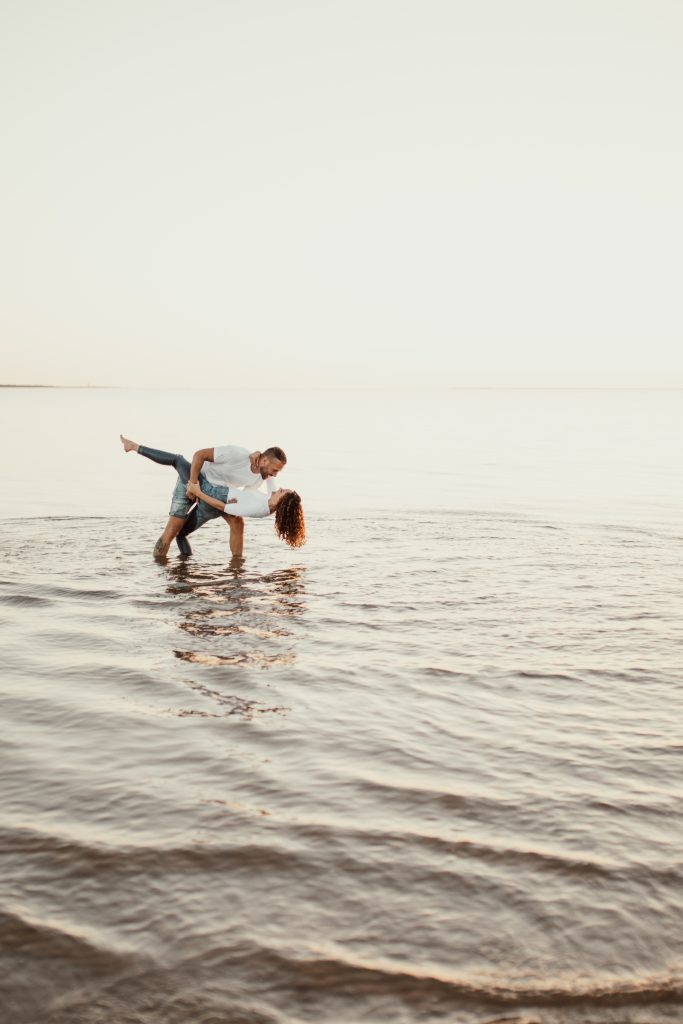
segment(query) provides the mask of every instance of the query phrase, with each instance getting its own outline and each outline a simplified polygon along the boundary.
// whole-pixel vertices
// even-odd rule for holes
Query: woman
[[[125,451],[134,451],[159,464],[173,466],[190,493],[195,497],[225,514],[242,517],[265,517],[275,514],[275,533],[290,546],[297,548],[302,546],[306,541],[304,516],[300,495],[293,490],[281,488],[271,492],[268,496],[262,492],[250,490],[236,490],[238,497],[230,498],[225,502],[203,492],[198,483],[191,483],[189,479],[191,466],[188,460],[181,455],[149,448],[121,436],[121,440]]]

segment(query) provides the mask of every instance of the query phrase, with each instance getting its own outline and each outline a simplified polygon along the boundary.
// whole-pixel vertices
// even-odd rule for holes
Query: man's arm
[[[197,451],[193,455],[190,472],[190,483],[198,483],[198,478],[205,461],[214,462],[214,448],[205,448]]]

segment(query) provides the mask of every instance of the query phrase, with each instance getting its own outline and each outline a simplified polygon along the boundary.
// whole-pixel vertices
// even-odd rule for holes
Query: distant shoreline
[[[446,386],[435,388],[423,386],[410,387],[406,386],[388,387],[369,385],[365,387],[334,387],[328,385],[306,388],[289,388],[293,391],[320,392],[374,392],[378,391],[399,392],[425,392],[429,391],[442,392],[498,391],[503,392],[553,392],[560,391],[583,392],[615,391],[624,392],[683,391],[683,386],[670,385],[638,386],[629,385],[593,386],[572,385],[568,386],[549,385],[511,386],[496,385],[492,386]],[[271,387],[261,388],[246,388],[184,387],[176,385],[159,386],[149,385],[78,385],[0,384],[0,389],[106,390],[203,391],[229,391],[234,390],[242,392],[260,390],[271,391],[284,389]]]

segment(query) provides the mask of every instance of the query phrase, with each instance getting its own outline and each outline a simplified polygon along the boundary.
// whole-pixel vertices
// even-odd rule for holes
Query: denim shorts
[[[194,497],[189,499],[186,494],[187,485],[179,476],[173,493],[169,515],[184,519],[188,516],[189,512],[195,501]],[[229,487],[212,484],[200,473],[199,482],[202,491],[208,495],[226,503],[228,499]],[[200,501],[197,516],[197,528],[212,519],[223,515],[222,511]]]

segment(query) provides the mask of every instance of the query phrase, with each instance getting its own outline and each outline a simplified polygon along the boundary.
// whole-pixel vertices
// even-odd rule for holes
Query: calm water
[[[0,621],[2,631],[3,799],[0,808],[1,1005],[12,1024],[320,1024],[517,1021],[664,1024],[683,1015],[682,619],[683,483],[680,465],[683,392],[475,392],[318,394],[0,390],[5,452]],[[308,516],[310,544],[293,552],[276,539],[269,521],[247,523],[246,560],[230,563],[224,524],[212,523],[195,536],[193,559],[154,562],[150,551],[166,515],[174,475],[118,448],[120,429],[143,442],[186,452],[213,443],[282,444],[291,456],[284,482],[301,490]]]

